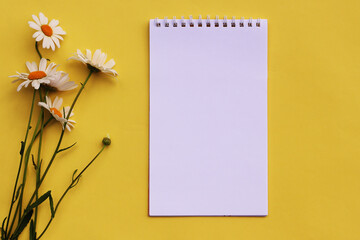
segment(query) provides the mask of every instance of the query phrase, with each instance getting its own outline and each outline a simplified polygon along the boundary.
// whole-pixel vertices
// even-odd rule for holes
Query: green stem
[[[54,119],[52,116],[43,124],[43,128],[44,128]],[[36,133],[35,138],[36,139],[40,134],[41,130],[40,130]]]
[[[41,117],[41,125],[39,142],[38,146],[38,150],[36,168],[36,179],[35,188],[38,189],[37,187],[40,180],[41,168],[40,156],[41,154],[42,141],[44,124],[44,110],[45,109],[41,108],[40,119]],[[36,207],[35,209],[34,224],[34,228],[36,232],[36,228],[38,213],[38,207]],[[42,102],[43,100],[41,92],[41,89],[39,89],[39,93],[40,101]],[[38,190],[37,190],[35,195],[35,199],[38,200]],[[47,91],[46,94],[47,96]],[[35,137],[36,138],[37,134]]]
[[[66,128],[67,122],[65,122],[59,139],[55,150],[43,174],[41,177],[38,185],[31,197],[28,203],[27,207],[29,207],[32,202],[35,196],[35,194],[37,190],[41,185],[45,178],[57,154],[61,144],[64,134]],[[67,121],[68,120],[75,105],[80,95],[91,76],[93,72],[91,69],[86,79],[82,85],[81,83],[81,87],[78,92],[71,106],[67,116],[66,117]]]
[[[31,141],[26,151],[24,161],[24,168],[22,180],[22,186],[19,197],[16,210],[18,213],[19,214],[18,219],[18,223],[20,223],[22,219],[21,212],[22,214],[22,203],[24,191],[26,183],[27,173],[28,164],[31,151],[33,145],[35,140],[35,134],[38,130],[40,123],[41,118],[39,116],[33,136]],[[10,226],[8,233],[10,235],[12,228],[14,224],[15,220],[16,217],[14,217]]]
[[[42,56],[38,48],[38,43],[39,42],[35,41],[35,47],[36,51],[38,54],[40,58],[41,60],[42,58]]]
[[[31,196],[29,201],[26,207],[24,208],[26,209],[30,206],[35,197],[36,193],[40,187],[44,180],[55,158],[58,153],[64,134],[66,128],[67,122],[65,122],[59,139],[55,150],[45,170],[43,175],[40,178],[40,180],[35,190]],[[81,87],[78,92],[71,106],[67,116],[66,117],[67,121],[68,120],[75,105],[80,95],[91,76],[94,71],[90,70],[88,75],[84,82],[84,83],[81,84]],[[22,218],[20,216],[19,218],[19,222],[21,222]],[[38,130],[36,128],[35,132]],[[35,134],[33,135],[36,136]]]
[[[10,235],[13,225],[15,221],[15,217],[16,215],[19,211],[19,209],[20,205],[17,205],[14,215],[14,218],[10,226],[10,229],[8,233],[6,233]],[[52,119],[53,121],[53,117],[52,117],[50,118],[49,118],[45,124],[44,123],[43,130],[51,121]],[[35,136],[35,140],[37,138],[40,133],[40,129]],[[28,146],[27,150],[28,152],[28,150],[30,146]],[[32,148],[32,145],[31,146]]]
[[[103,145],[102,149],[96,154],[96,155],[86,166],[77,176],[76,178],[72,179],[72,181],[60,198],[54,210],[54,216],[60,204],[66,195],[69,191],[71,189],[76,185],[82,175],[87,169],[96,159],[102,152],[105,149],[106,145]],[[41,233],[37,239],[38,240],[42,237],[50,225],[54,217],[52,217],[48,222],[45,228]]]
[[[38,43],[39,42],[35,41],[35,47],[36,51],[40,58],[40,60],[43,58],[41,53],[40,52],[38,48]],[[47,58],[46,60],[49,61],[51,60]]]
[[[8,226],[12,210],[13,206],[15,202],[14,201],[15,194],[17,187],[18,182],[22,166],[23,159],[24,153],[24,149],[26,145],[28,134],[29,133],[32,116],[34,106],[36,91],[34,88],[30,113],[25,135],[22,145],[21,149],[22,149],[20,154],[21,154],[18,170],[17,174],[13,191],[12,198],[8,215],[6,224],[6,228],[5,233],[8,234]],[[14,218],[16,218],[16,214],[15,213]]]

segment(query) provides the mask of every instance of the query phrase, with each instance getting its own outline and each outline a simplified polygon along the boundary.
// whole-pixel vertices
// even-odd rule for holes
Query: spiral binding
[[[196,25],[199,27],[211,27],[212,25],[211,20],[209,15],[208,14],[206,19],[203,19],[202,18],[200,14],[198,20],[194,20],[192,16],[190,14],[188,21],[185,20],[183,16],[179,19],[178,19],[174,16],[172,20],[170,21],[166,16],[164,19],[164,24],[162,24],[166,27],[170,26],[171,23],[172,27],[187,27],[185,26],[193,27]],[[233,16],[231,20],[228,20],[226,16],[224,16],[223,20],[219,20],[219,16],[216,16],[213,25],[215,27],[219,27],[220,25],[220,21],[222,21],[222,27],[261,27],[261,20],[260,18],[256,19],[255,24],[254,26],[253,22],[253,18],[249,18],[247,22],[247,25],[245,25],[245,20],[242,16],[239,21],[237,26],[236,22],[236,18],[234,17]],[[159,18],[155,18],[154,22],[156,27],[160,27],[162,26],[160,20],[159,22]],[[205,24],[203,24],[203,20],[204,20]]]

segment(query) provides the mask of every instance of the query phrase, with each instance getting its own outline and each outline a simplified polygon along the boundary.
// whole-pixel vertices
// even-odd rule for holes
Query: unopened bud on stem
[[[107,135],[107,136],[103,138],[102,143],[107,146],[109,146],[111,144],[111,140],[109,135]]]

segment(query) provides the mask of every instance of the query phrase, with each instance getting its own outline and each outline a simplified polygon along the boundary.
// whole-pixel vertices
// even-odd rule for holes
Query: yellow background
[[[117,80],[105,79],[100,75],[92,77],[74,110],[77,123],[74,131],[66,134],[63,147],[78,141],[77,146],[60,156],[54,164],[41,191],[52,190],[55,202],[69,182],[74,169],[83,167],[101,146],[100,142],[105,133],[110,133],[113,143],[84,175],[79,184],[65,199],[44,239],[137,239],[172,240],[195,239],[359,239],[360,191],[360,28],[360,2],[355,0],[334,1],[304,0],[299,1],[287,0],[227,0],[175,1],[165,0],[139,1],[135,0],[29,1],[4,1],[0,2],[0,54],[0,110],[1,118],[0,133],[1,150],[0,167],[0,211],[1,219],[6,215],[19,158],[18,154],[20,143],[24,135],[32,92],[30,88],[16,92],[16,85],[6,76],[26,71],[25,60],[38,61],[32,37],[34,31],[28,27],[27,21],[31,20],[31,15],[42,11],[49,19],[56,18],[67,34],[59,49],[54,52],[41,50],[45,56],[61,65],[60,69],[69,72],[71,78],[77,82],[84,81],[88,70],[80,63],[65,60],[78,49],[102,49],[115,59],[119,76]],[[269,217],[148,217],[148,100],[149,74],[148,19],[158,17],[200,15],[268,18],[269,27]],[[45,133],[46,149],[43,157],[46,162],[55,146],[61,126],[54,123]],[[41,209],[41,228],[50,214],[46,203]],[[71,104],[74,92],[62,94],[65,104]],[[29,239],[26,230],[22,239]]]

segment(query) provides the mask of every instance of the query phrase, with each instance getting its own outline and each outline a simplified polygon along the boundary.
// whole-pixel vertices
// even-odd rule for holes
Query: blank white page
[[[219,20],[219,27],[214,27],[215,20],[210,20],[211,26],[206,28],[206,20],[202,20],[203,26],[198,26],[198,20],[193,20],[194,27],[189,26],[189,20],[184,20],[186,26],[181,28],[181,20],[177,20],[178,26],[173,27],[173,20],[168,20],[169,27],[164,26],[165,21],[160,19],[160,26],[156,26],[155,20],[150,20],[150,98],[149,155],[149,216],[263,216],[268,214],[267,183],[267,20],[260,20],[260,28],[253,19],[252,26],[248,26],[248,20],[244,20],[244,27],[240,27],[240,20],[235,21],[236,26],[231,28],[231,20],[227,20],[228,26],[223,27],[223,20]]]

